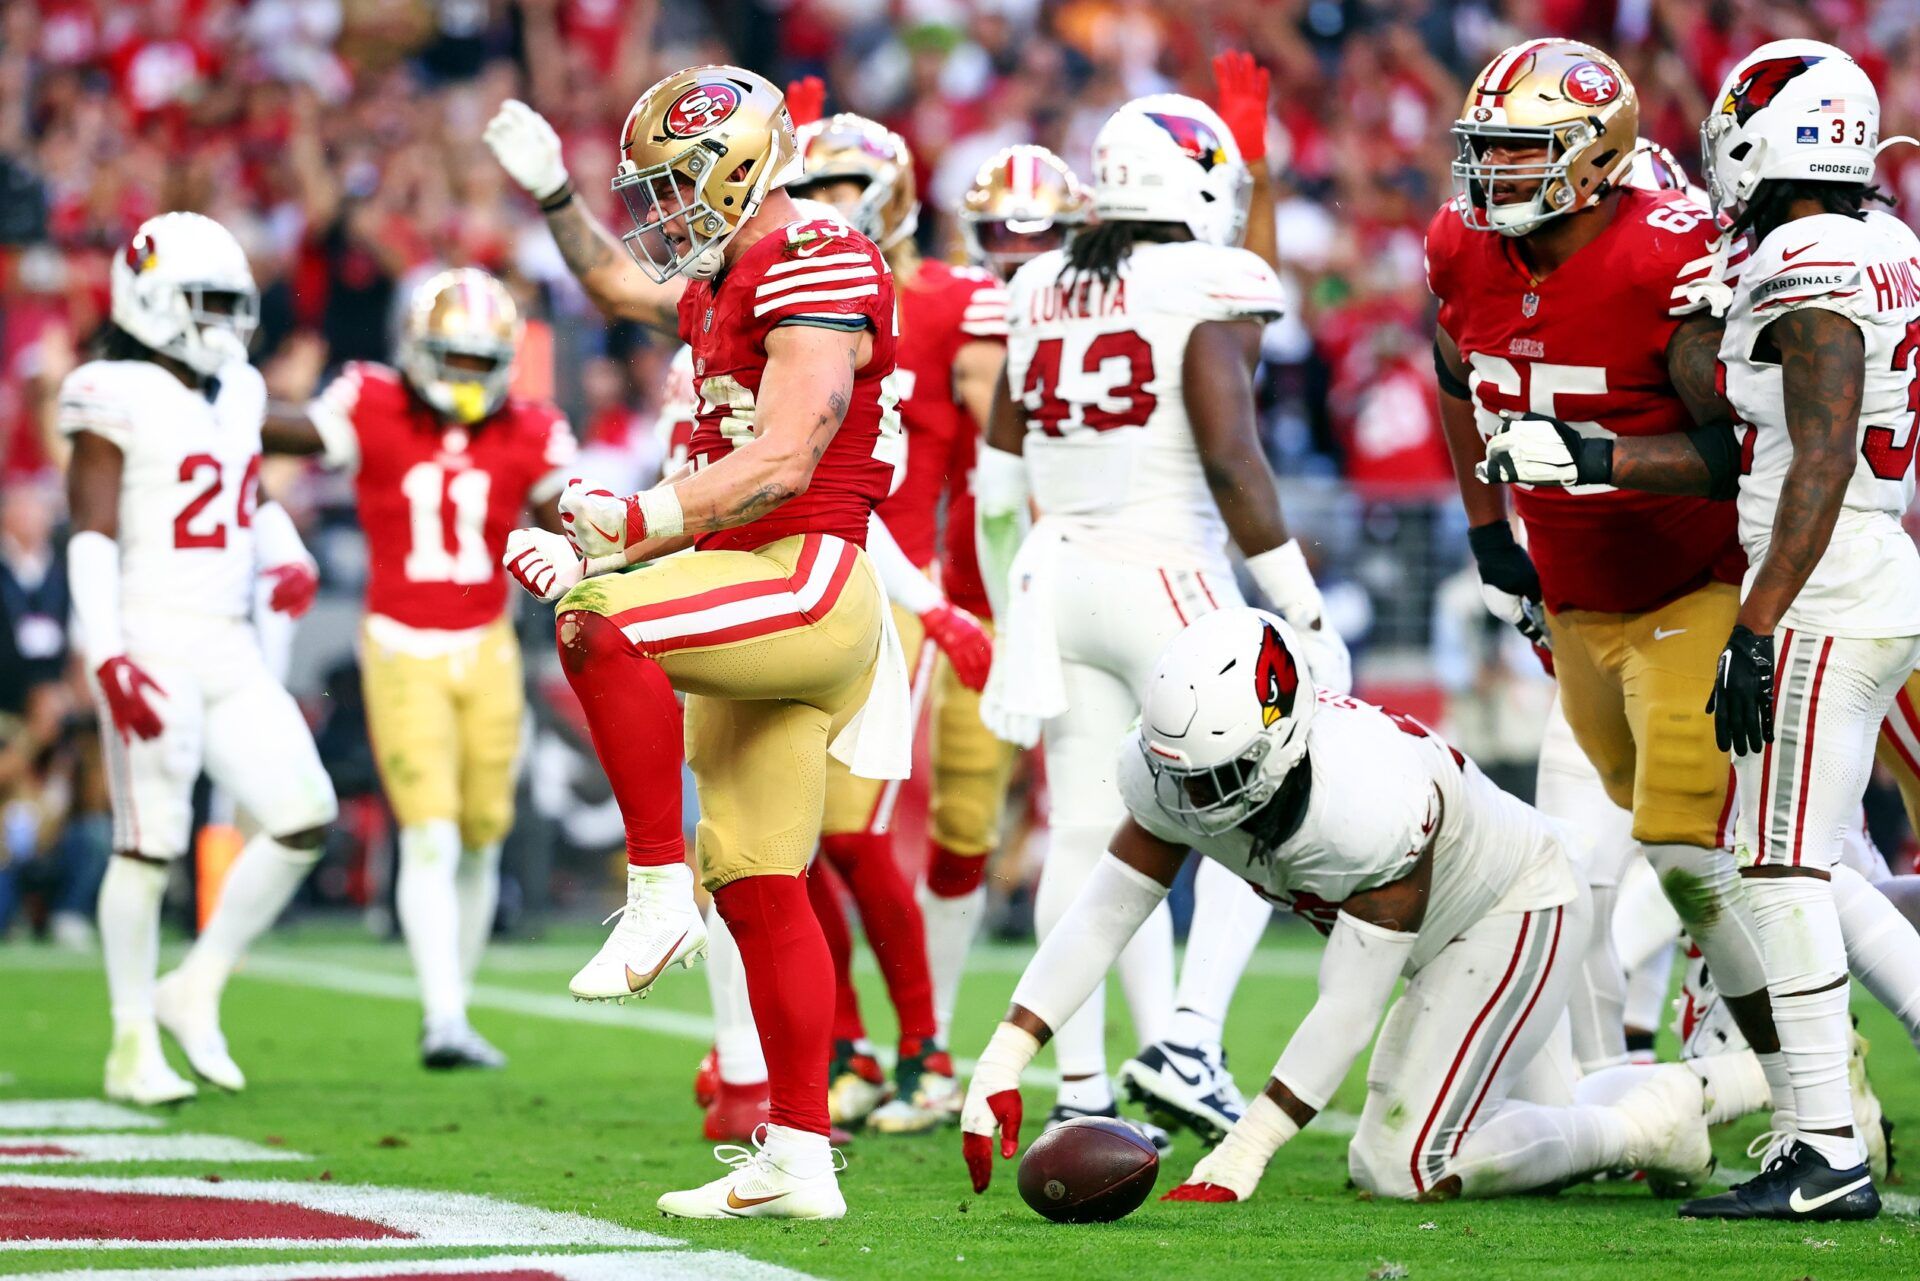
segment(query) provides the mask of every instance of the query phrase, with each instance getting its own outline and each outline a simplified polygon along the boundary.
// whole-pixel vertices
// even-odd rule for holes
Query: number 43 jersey
[[[1721,352],[1730,400],[1739,416],[1745,466],[1738,497],[1741,540],[1756,570],[1766,554],[1794,448],[1787,430],[1780,354],[1765,330],[1782,316],[1810,307],[1833,311],[1859,327],[1865,363],[1857,449],[1832,541],[1782,620],[1787,627],[1841,637],[1867,638],[1920,635],[1920,554],[1900,523],[1915,495],[1916,414],[1920,414],[1920,382],[1915,375],[1916,349],[1920,349],[1920,241],[1900,219],[1872,211],[1860,219],[1831,214],[1795,220],[1773,230],[1746,261],[1728,316]]]
[[[1007,378],[1026,428],[1023,449],[1035,501],[1048,518],[1084,526],[1102,554],[1155,565],[1213,569],[1223,565],[1226,533],[1201,466],[1184,400],[1185,355],[1192,330],[1207,321],[1270,320],[1282,312],[1280,284],[1269,265],[1249,251],[1194,242],[1136,244],[1111,285],[1085,274],[1063,277],[1064,252],[1048,251],[1022,267],[1009,284]]]
[[[493,415],[471,426],[448,422],[412,393],[396,370],[374,363],[352,362],[309,407],[309,414],[326,443],[326,463],[354,470],[357,506],[370,555],[366,611],[421,630],[462,631],[483,627],[502,615],[508,597],[502,561],[507,536],[528,506],[557,494],[576,449],[567,420],[554,408],[510,396]]]

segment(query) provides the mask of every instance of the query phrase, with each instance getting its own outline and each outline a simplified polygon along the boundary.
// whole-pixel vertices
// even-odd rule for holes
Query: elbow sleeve
[[[1437,381],[1442,392],[1457,399],[1471,400],[1471,392],[1468,384],[1453,372],[1436,337],[1433,347],[1433,357]]]
[[[1685,434],[1688,442],[1703,461],[1709,476],[1708,497],[1720,501],[1730,501],[1737,496],[1741,466],[1741,448],[1732,424],[1718,423],[1692,430]]]
[[[1343,911],[1339,914],[1322,959],[1317,1001],[1289,1040],[1273,1073],[1304,1103],[1318,1111],[1325,1106],[1374,1035],[1416,941],[1417,933],[1390,930],[1361,921]]]
[[[1041,943],[1015,990],[1013,1000],[1056,1030],[1084,1003],[1141,925],[1167,895],[1167,888],[1110,854],[1104,855],[1064,915]]]

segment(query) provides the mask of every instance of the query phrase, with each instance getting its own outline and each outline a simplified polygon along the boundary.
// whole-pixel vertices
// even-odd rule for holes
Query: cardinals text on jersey
[[[1786,627],[1840,637],[1882,637],[1920,634],[1920,554],[1899,522],[1915,497],[1916,424],[1920,395],[1914,360],[1920,347],[1920,241],[1902,221],[1874,211],[1859,219],[1833,214],[1794,220],[1772,231],[1745,263],[1730,312],[1721,351],[1729,398],[1741,420],[1743,474],[1738,497],[1740,538],[1756,569],[1766,552],[1793,449],[1786,425],[1781,365],[1763,335],[1774,319],[1797,309],[1816,307],[1835,311],[1858,324],[1864,341],[1865,376],[1859,426],[1860,448],[1830,545],[1781,621]]]
[[[1136,245],[1113,285],[1103,285],[1090,276],[1063,276],[1065,255],[1053,250],[1024,265],[1009,285],[1009,385],[1027,423],[1024,450],[1036,502],[1049,516],[1091,524],[1107,553],[1156,565],[1223,568],[1226,531],[1204,477],[1183,400],[1183,368],[1188,337],[1197,325],[1210,321],[1274,319],[1284,307],[1279,282],[1266,262],[1248,251],[1195,242]]]
[[[895,368],[894,283],[882,254],[870,240],[840,221],[818,220],[793,223],[754,242],[718,280],[695,280],[679,303],[680,337],[693,348],[695,376],[701,399],[690,451],[695,466],[708,466],[757,434],[754,407],[767,362],[766,339],[779,326],[795,323],[870,331],[873,354],[855,376],[852,400],[839,429],[819,461],[806,491],[749,524],[701,536],[699,548],[753,549],[801,532],[831,534],[863,548],[870,511],[888,492],[903,454],[892,376]]]
[[[358,511],[370,550],[367,612],[414,628],[459,631],[486,626],[503,613],[508,588],[501,561],[506,539],[528,505],[557,493],[576,448],[567,420],[551,407],[511,397],[491,417],[471,426],[449,423],[412,393],[397,372],[383,365],[353,362],[324,391],[309,411],[326,442],[329,462],[354,468]]]
[[[1601,234],[1543,279],[1532,276],[1507,237],[1466,229],[1454,204],[1442,207],[1429,225],[1426,246],[1429,286],[1440,301],[1439,326],[1454,340],[1466,365],[1480,432],[1490,436],[1503,413],[1532,412],[1560,419],[1591,435],[1642,436],[1689,430],[1695,425],[1667,376],[1667,346],[1683,317],[1706,306],[1690,287],[1709,281],[1715,268],[1713,217],[1680,192],[1623,189]],[[1515,500],[1550,609],[1641,614],[1715,581],[1737,582],[1743,566],[1730,509],[1710,500],[1626,492],[1598,486],[1535,490],[1516,486]]]

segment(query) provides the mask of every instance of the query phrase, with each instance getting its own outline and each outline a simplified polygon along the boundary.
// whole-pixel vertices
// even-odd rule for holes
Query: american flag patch
[[[1827,98],[1821,100],[1821,111],[1831,114],[1844,114],[1847,110],[1845,98]]]

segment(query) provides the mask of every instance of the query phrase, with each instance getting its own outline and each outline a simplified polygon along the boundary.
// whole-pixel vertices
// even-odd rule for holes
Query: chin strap
[[[1898,135],[1880,140],[1874,151],[1875,160],[1885,151],[1894,146],[1901,144],[1920,146],[1920,139],[1905,135]]]

